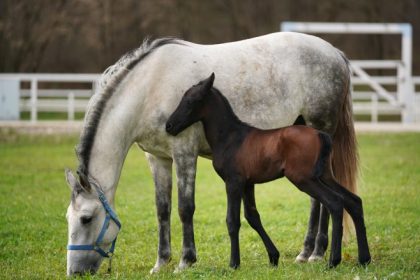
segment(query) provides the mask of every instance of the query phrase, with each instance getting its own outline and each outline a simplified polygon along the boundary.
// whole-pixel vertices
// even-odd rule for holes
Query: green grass
[[[177,211],[176,186],[173,191],[172,236],[173,262],[158,275],[149,276],[149,271],[156,261],[157,231],[152,180],[144,155],[135,147],[130,151],[123,170],[116,198],[116,207],[123,225],[117,244],[111,277],[105,273],[106,263],[101,268],[98,275],[85,278],[128,279],[152,278],[157,279],[235,278],[240,279],[373,279],[420,279],[420,134],[359,134],[362,173],[360,192],[364,202],[366,223],[373,261],[366,269],[357,265],[357,249],[354,236],[343,248],[343,263],[335,269],[326,270],[326,261],[315,264],[295,264],[294,259],[301,248],[309,212],[309,199],[283,179],[256,188],[257,202],[264,226],[281,252],[279,268],[273,268],[268,265],[268,258],[261,240],[243,219],[240,233],[241,245],[241,269],[234,271],[228,268],[229,240],[225,224],[226,200],[223,184],[212,169],[210,160],[200,159],[197,177],[195,227],[198,261],[194,267],[178,275],[172,273],[180,257],[181,243],[181,230]],[[65,278],[67,231],[65,216],[70,197],[70,192],[64,181],[64,167],[75,168],[77,163],[73,152],[78,138],[61,136],[35,137],[0,134],[0,279],[36,279]]]
[[[65,112],[38,112],[37,117],[38,120],[52,120],[56,121],[63,120],[68,120],[68,114]],[[20,115],[20,120],[30,120],[31,118],[31,112],[21,112]],[[74,119],[77,120],[83,120],[84,116],[84,112],[75,112]]]

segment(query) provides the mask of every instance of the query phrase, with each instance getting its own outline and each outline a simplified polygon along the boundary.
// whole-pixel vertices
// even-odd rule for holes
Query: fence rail
[[[19,92],[14,94],[19,94],[19,102],[18,106],[19,112],[30,112],[30,121],[35,122],[38,117],[38,112],[67,112],[68,120],[74,120],[76,112],[84,112],[86,108],[89,99],[93,93],[100,74],[50,74],[46,73],[42,74],[25,74],[0,74],[0,80],[15,81],[18,85]],[[86,84],[89,89],[79,89],[71,87],[68,89],[62,89],[63,86],[51,89],[39,89],[39,83],[58,84],[62,83],[69,84]],[[23,82],[30,83],[30,89],[22,88]]]
[[[18,108],[19,112],[30,112],[30,121],[36,122],[39,112],[58,112],[67,113],[68,120],[74,120],[76,112],[85,112],[88,102],[94,91],[97,82],[100,76],[99,74],[0,74],[0,80],[15,80],[19,85],[19,101]],[[355,60],[351,62],[352,67],[358,67],[363,70],[380,69],[395,69],[397,73],[392,76],[370,76],[367,78],[356,74],[352,78],[353,91],[352,95],[354,112],[356,116],[361,115],[369,115],[372,122],[377,122],[380,115],[399,116],[402,114],[403,105],[399,103],[397,87],[399,81],[398,72],[401,62],[399,61],[365,61]],[[420,76],[416,77],[412,77],[413,86],[416,91],[415,98],[415,115],[416,122],[420,122]],[[67,86],[73,84],[87,84],[86,89],[75,88],[63,89],[61,84],[61,87],[47,89],[39,88],[40,82],[48,84],[53,84],[57,87],[57,84],[63,83]],[[384,95],[378,94],[378,91],[371,88],[372,83],[386,91]],[[30,88],[26,88],[22,86],[24,82],[30,83]],[[387,85],[396,88],[396,90],[386,90]]]

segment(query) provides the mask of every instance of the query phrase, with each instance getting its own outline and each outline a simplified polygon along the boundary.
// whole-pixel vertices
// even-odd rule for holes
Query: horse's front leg
[[[155,199],[157,211],[159,241],[158,246],[158,254],[156,264],[149,273],[156,273],[165,265],[170,261],[171,257],[170,223],[171,207],[172,179],[172,159],[168,159],[160,158],[150,154],[146,153],[147,158],[152,172],[155,185]]]
[[[243,191],[243,186],[239,184],[230,182],[226,182],[227,204],[227,209],[226,222],[231,243],[231,248],[230,267],[237,269],[240,265],[240,259],[239,236],[239,230],[241,225],[240,221],[240,217],[241,199]]]
[[[196,251],[194,238],[193,217],[195,210],[195,178],[196,174],[197,154],[181,153],[183,154],[174,155],[174,160],[176,165],[176,169],[178,189],[178,210],[182,225],[183,234],[182,251],[181,259],[178,268],[174,271],[178,272],[190,266],[196,262]]]

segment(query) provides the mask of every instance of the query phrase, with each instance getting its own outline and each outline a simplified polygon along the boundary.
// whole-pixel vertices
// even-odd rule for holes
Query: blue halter
[[[103,257],[110,259],[110,264],[114,251],[117,237],[113,240],[111,246],[107,252],[100,247],[103,240],[105,234],[109,226],[110,220],[112,219],[120,230],[121,228],[121,224],[115,212],[113,211],[102,190],[92,177],[90,180],[91,185],[94,185],[98,193],[99,200],[100,200],[106,212],[106,216],[101,230],[96,241],[90,245],[68,245],[66,250],[92,250],[97,252]]]

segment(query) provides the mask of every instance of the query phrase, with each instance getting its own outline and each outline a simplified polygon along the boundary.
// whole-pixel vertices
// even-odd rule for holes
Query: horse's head
[[[215,77],[214,72],[206,79],[201,81],[197,84],[188,89],[183,96],[180,103],[176,109],[171,115],[166,123],[166,131],[171,135],[175,136],[182,131],[194,123],[198,121],[202,118],[203,114],[203,108],[205,104],[205,100],[206,96],[210,93]]]
[[[92,179],[81,179],[82,184],[77,180],[70,170],[66,170],[66,180],[72,191],[71,200],[66,216],[68,223],[68,234],[67,275],[90,273],[95,273],[98,269],[104,257],[111,257],[115,246],[115,241],[119,231],[120,224],[116,215],[112,209],[99,185]]]

